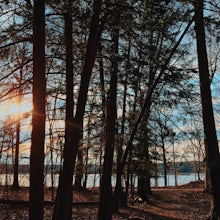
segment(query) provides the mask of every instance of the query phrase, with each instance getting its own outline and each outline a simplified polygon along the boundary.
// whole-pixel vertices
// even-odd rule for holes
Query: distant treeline
[[[205,162],[202,161],[198,162],[192,161],[188,161],[190,162],[176,162],[175,166],[178,173],[189,173],[200,172],[205,173]],[[167,169],[168,173],[173,173],[174,171],[174,164],[172,162],[168,162],[170,163],[167,163]],[[163,173],[163,163],[158,163],[157,165],[158,173]]]

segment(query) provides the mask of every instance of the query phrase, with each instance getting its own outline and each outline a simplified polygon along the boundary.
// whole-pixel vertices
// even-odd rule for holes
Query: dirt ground
[[[137,202],[133,204],[129,202],[127,207],[119,209],[119,212],[114,214],[112,219],[115,220],[121,219],[123,220],[127,219],[158,220],[203,220],[207,219],[211,206],[211,196],[204,192],[203,186],[192,183],[182,187],[156,188],[153,189],[153,194],[147,202]],[[0,187],[0,220],[28,220],[28,209],[26,203],[22,204],[12,201],[28,200],[28,189],[23,188],[19,190],[13,190],[9,188],[6,191],[5,187]],[[73,196],[75,204],[73,207],[73,219],[88,220],[97,219],[98,206],[97,204],[99,196],[97,189],[93,189],[81,192],[74,192]],[[50,220],[52,215],[53,207],[51,204],[47,204],[44,211],[45,216],[44,220]],[[45,193],[45,201],[51,201],[52,195],[51,189],[47,189]],[[8,197],[12,202],[5,204],[3,198],[5,199]]]

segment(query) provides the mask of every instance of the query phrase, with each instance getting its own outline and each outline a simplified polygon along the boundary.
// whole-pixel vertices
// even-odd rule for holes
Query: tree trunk
[[[77,105],[75,118],[72,124],[71,135],[73,144],[67,148],[66,145],[64,151],[64,157],[63,168],[60,173],[59,183],[53,216],[54,220],[72,220],[72,208],[73,176],[74,170],[79,143],[82,136],[82,131],[83,119],[87,97],[89,83],[96,55],[97,47],[99,42],[101,31],[99,25],[99,18],[101,10],[101,0],[94,0],[93,8],[94,12],[93,12],[91,21],[90,26],[89,35],[85,60],[82,73]]]
[[[173,153],[172,151],[173,155],[173,167],[174,171],[175,185],[176,187],[178,185],[177,178],[177,173],[176,158],[174,144],[174,139],[172,144],[173,144],[172,148],[173,146]]]
[[[74,190],[79,191],[83,189],[82,183],[83,175],[83,167],[84,169],[83,164],[83,146],[80,146],[78,150],[77,159],[76,169],[75,173],[75,177]]]
[[[164,180],[164,185],[167,186],[167,166],[166,153],[165,146],[165,142],[164,138],[165,140],[165,135],[162,123],[160,122],[159,122],[161,137],[162,147],[161,145],[162,149],[163,164]]]
[[[126,192],[127,192],[125,196],[124,195],[122,187],[122,181],[119,168],[121,162],[122,156],[122,151],[124,143],[125,124],[126,116],[126,109],[127,89],[127,80],[130,62],[130,41],[129,43],[127,56],[126,73],[124,81],[124,82],[123,104],[122,116],[121,125],[120,144],[118,147],[117,158],[117,163],[116,180],[116,184],[114,194],[114,209],[116,212],[121,205],[126,205],[127,203],[127,197],[129,182],[129,178],[130,164],[128,164],[128,170],[127,174],[128,176],[126,184]],[[125,198],[125,202],[124,200]]]
[[[208,154],[207,149],[208,151],[206,140],[204,140],[205,148],[205,153],[206,157],[205,162],[205,190],[206,192],[211,194],[212,190],[211,183],[210,171],[208,162],[207,157]]]
[[[65,133],[64,154],[63,152],[64,160],[64,164],[65,162],[67,157],[70,157],[72,152],[70,150],[73,146],[73,134],[72,134],[74,122],[73,121],[73,107],[74,103],[73,92],[73,67],[72,60],[73,62],[72,39],[72,21],[71,4],[67,7],[69,7],[64,17],[65,23],[66,57],[66,110],[65,129]],[[62,215],[64,219],[70,219],[72,215],[72,190],[68,192],[68,188],[65,189],[62,181],[66,180],[71,188],[73,181],[72,172],[68,173],[63,170],[60,174],[59,180],[59,184],[55,202],[55,208],[53,219],[62,219]],[[59,200],[63,197],[67,198],[70,203],[61,203]],[[71,165],[67,163],[65,165],[69,167]]]
[[[113,50],[112,61],[112,66],[110,84],[110,88],[109,95],[107,103],[106,132],[105,154],[104,157],[103,171],[101,183],[100,194],[99,208],[98,217],[99,220],[109,220],[112,218],[113,204],[113,197],[111,181],[112,175],[113,158],[114,152],[115,141],[116,125],[117,105],[116,107],[117,95],[117,91],[118,57],[117,59],[118,52],[119,30],[117,24],[119,20],[119,15],[120,14],[116,13],[115,22],[116,28],[112,38],[112,46]]]
[[[101,101],[102,103],[102,130],[100,140],[99,157],[99,167],[101,168],[102,167],[103,155],[103,147],[105,142],[106,128],[106,120],[107,108],[107,104],[105,90],[104,70],[103,64],[103,60],[102,56],[101,45],[99,49],[101,58],[100,56],[99,66],[100,82]],[[100,169],[99,170],[99,175],[100,179],[99,184],[101,186],[101,179],[102,174],[101,173],[101,169]]]
[[[165,149],[164,140],[161,141],[163,142],[162,145],[163,159],[163,163],[164,177],[164,185],[167,186],[167,166],[166,157],[166,153]],[[162,138],[163,140],[163,137]]]
[[[153,194],[152,193],[150,183],[150,163],[149,149],[148,140],[145,141],[146,146],[143,146],[142,153],[142,157],[141,159],[145,161],[148,165],[143,165],[143,168],[140,169],[140,176],[138,176],[138,195],[143,199],[141,200],[146,201],[148,200],[148,196]],[[148,121],[148,115],[146,118],[146,121]],[[147,138],[147,133],[146,136]]]
[[[19,153],[20,137],[20,113],[17,114],[19,114],[19,118],[17,119],[18,121],[16,123],[16,136],[15,153],[15,157],[14,168],[13,185],[13,189],[18,189],[19,187],[18,175],[19,171]]]
[[[13,188],[14,189],[18,189],[19,187],[18,175],[19,173],[19,155],[20,137],[20,132],[21,114],[21,106],[22,88],[22,80],[23,70],[22,63],[20,69],[19,86],[18,99],[19,111],[17,115],[16,130],[16,138],[15,155],[14,171]]]
[[[208,63],[206,47],[205,30],[204,26],[203,7],[203,0],[196,0],[194,5],[195,11],[195,26],[197,45],[198,63],[199,67],[200,87],[202,108],[203,122],[204,128],[205,140],[207,148],[206,153],[207,151],[207,158],[210,171],[213,201],[214,208],[213,209],[212,219],[216,219],[216,220],[220,218],[220,159],[219,150],[214,119],[214,115],[213,111],[211,91],[210,87],[210,83]]]
[[[45,8],[43,0],[34,0],[33,23],[33,105],[32,128],[32,142],[30,160],[30,180],[29,203],[30,201],[29,210],[29,220],[43,220],[43,215],[44,187],[44,151],[45,129],[45,103],[46,91],[45,68]]]
[[[147,183],[148,179],[146,177],[146,173],[145,175],[141,174],[142,175],[138,175],[138,194],[143,201],[147,201],[148,199],[148,195],[149,195],[147,191],[148,185],[148,181]]]
[[[88,128],[87,144],[85,151],[85,159],[84,164],[85,162],[84,177],[83,188],[86,189],[89,171],[89,149],[91,149],[91,115],[93,110],[93,106],[89,106],[91,107],[91,114],[89,111],[88,115],[87,130]],[[95,181],[96,168],[95,167],[94,180]]]

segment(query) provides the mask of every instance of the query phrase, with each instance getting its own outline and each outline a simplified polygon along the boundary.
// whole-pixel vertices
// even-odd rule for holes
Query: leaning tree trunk
[[[211,183],[212,190],[213,202],[214,207],[213,208],[212,219],[215,220],[220,219],[220,159],[218,143],[216,132],[214,117],[212,102],[212,98],[211,94],[209,72],[206,45],[205,33],[203,11],[203,0],[195,0],[194,9],[195,7],[195,26],[197,46],[198,62],[199,68],[200,86],[202,109],[203,121],[205,140],[207,148],[206,153],[207,151],[207,158],[210,171]]]
[[[90,26],[89,35],[85,60],[82,73],[77,105],[76,110],[76,114],[72,126],[72,141],[72,146],[69,146],[64,149],[64,156],[63,169],[61,170],[58,189],[57,194],[53,216],[54,220],[72,220],[72,204],[73,180],[73,176],[75,165],[76,158],[80,140],[82,136],[82,131],[83,119],[87,97],[89,83],[96,55],[97,47],[99,42],[101,31],[99,23],[100,19],[99,20],[101,9],[101,0],[94,0],[93,8],[94,12],[93,12],[91,21]]]
[[[46,90],[45,67],[45,9],[44,0],[34,0],[33,23],[33,105],[32,128],[32,142],[30,160],[30,180],[29,203],[29,220],[43,220],[43,215],[44,187],[44,151],[45,129],[45,104]]]

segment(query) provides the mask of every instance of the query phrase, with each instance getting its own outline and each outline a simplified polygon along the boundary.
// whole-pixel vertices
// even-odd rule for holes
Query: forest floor
[[[153,194],[147,202],[136,202],[132,204],[129,202],[127,207],[120,209],[118,213],[114,214],[112,219],[115,220],[121,219],[122,220],[128,219],[157,220],[203,220],[207,219],[211,208],[211,196],[204,192],[204,186],[200,183],[195,182],[183,186],[177,187],[153,188]],[[28,198],[28,188],[22,188],[18,190],[12,190],[11,188],[5,189],[5,187],[0,187],[0,220],[28,220],[28,214],[27,202]],[[73,205],[73,219],[86,220],[93,220],[97,219],[98,205],[99,194],[97,189],[92,189],[79,192],[74,192],[74,199],[75,205]],[[44,220],[50,220],[52,215],[53,207],[50,202],[53,195],[51,189],[47,189],[45,193],[45,201],[50,201],[45,204],[45,208],[44,212],[45,216]],[[22,200],[26,202],[19,202]],[[9,202],[6,202],[8,198]]]

